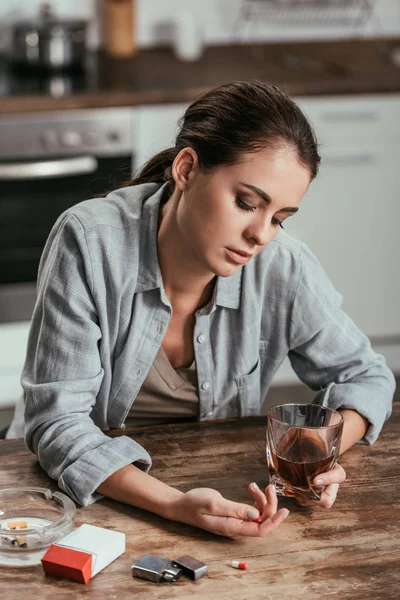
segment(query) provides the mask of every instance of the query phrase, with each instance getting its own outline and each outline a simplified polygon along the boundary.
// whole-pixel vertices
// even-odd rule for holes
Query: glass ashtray
[[[64,494],[59,492],[52,493],[49,489],[42,488],[15,487],[0,490],[0,565],[20,567],[38,565],[50,545],[58,541],[72,530],[76,508],[74,502]]]

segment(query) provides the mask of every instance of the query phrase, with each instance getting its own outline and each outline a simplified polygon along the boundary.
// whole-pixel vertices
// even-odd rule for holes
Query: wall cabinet
[[[300,103],[320,132],[322,161],[320,175],[311,185],[298,214],[288,222],[287,231],[306,242],[318,257],[337,288],[344,296],[344,307],[356,322],[372,339],[391,339],[398,334],[400,344],[400,287],[398,261],[399,250],[400,188],[399,158],[400,138],[400,98],[384,97],[359,97],[337,102],[332,98],[307,100]]]

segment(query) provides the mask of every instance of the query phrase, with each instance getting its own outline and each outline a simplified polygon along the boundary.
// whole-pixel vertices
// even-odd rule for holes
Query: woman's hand
[[[344,482],[346,478],[346,473],[342,466],[336,463],[336,466],[326,473],[321,473],[314,479],[313,484],[316,487],[320,487],[325,486],[321,495],[321,500],[311,500],[303,496],[296,497],[297,502],[302,506],[309,506],[316,505],[327,509],[331,508],[336,499],[340,484]]]
[[[196,488],[185,493],[175,502],[169,518],[202,528],[216,534],[233,538],[238,538],[243,536],[262,537],[277,527],[286,517],[290,512],[286,509],[277,510],[277,499],[275,491],[270,485],[267,489],[267,496],[258,488],[252,488],[254,484],[250,484],[248,489],[257,502],[256,509],[250,506],[225,499],[218,491],[208,488]]]

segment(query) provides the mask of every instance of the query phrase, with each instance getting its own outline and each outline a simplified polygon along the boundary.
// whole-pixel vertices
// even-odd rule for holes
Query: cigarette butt
[[[234,568],[241,570],[247,570],[248,568],[248,563],[247,563],[243,561],[232,560],[229,564]]]
[[[16,539],[19,547],[27,547],[26,538],[25,536],[16,536]]]
[[[17,537],[11,540],[11,545],[14,546],[23,547],[27,547],[26,538],[25,536],[15,536]]]
[[[8,529],[12,530],[17,529],[22,529],[27,528],[27,522],[25,521],[11,521],[7,523]]]

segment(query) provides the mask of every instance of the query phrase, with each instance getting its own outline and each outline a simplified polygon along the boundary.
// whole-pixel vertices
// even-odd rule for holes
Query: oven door
[[[59,215],[68,208],[83,200],[103,194],[129,180],[131,176],[132,156],[97,157],[88,155],[56,158],[45,160],[1,161],[0,169],[0,322],[21,320],[29,318],[33,305],[31,298],[40,258],[45,243],[51,229]],[[30,300],[27,306],[22,307],[21,302],[12,303],[12,297],[21,299],[27,289]]]

